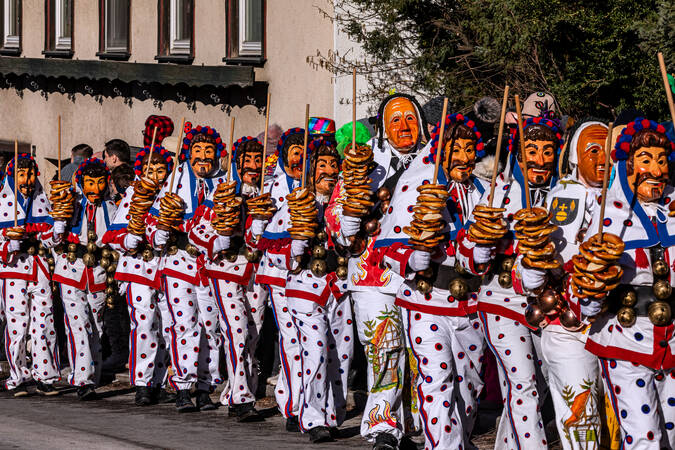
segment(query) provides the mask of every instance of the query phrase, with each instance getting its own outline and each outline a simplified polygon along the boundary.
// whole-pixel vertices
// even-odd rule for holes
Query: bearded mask
[[[477,155],[476,142],[475,138],[468,137],[472,132],[463,126],[454,129],[450,132],[452,136],[459,134],[459,137],[452,137],[446,141],[444,148],[444,166],[449,178],[453,181],[463,183],[467,181],[471,175],[475,167]]]
[[[555,143],[547,140],[536,140],[524,139],[525,154],[527,165],[527,176],[529,183],[535,186],[541,186],[546,185],[550,181],[555,169]]]
[[[17,183],[17,189],[26,199],[32,196],[35,190],[35,186],[37,175],[35,168],[31,164],[31,167],[25,168],[19,168],[16,170],[15,183]]]
[[[154,160],[154,158],[148,169],[147,163],[143,166],[143,172],[144,176],[147,172],[147,177],[155,181],[158,185],[162,185],[166,179],[168,175],[168,167],[166,163],[159,161]]]
[[[316,193],[325,196],[330,196],[335,188],[337,182],[339,171],[339,163],[336,157],[331,155],[321,155],[316,161],[314,177],[315,182],[314,184]]]
[[[96,176],[84,175],[82,179],[81,187],[84,195],[90,203],[97,205],[101,203],[105,194],[108,185],[107,176]]]
[[[287,164],[285,168],[288,175],[295,179],[302,179],[302,167],[303,151],[303,147],[299,145],[292,145],[288,148],[287,155]]]
[[[419,118],[414,105],[409,99],[401,97],[396,97],[388,102],[384,108],[383,121],[387,139],[392,146],[397,150],[403,153],[408,153],[417,143],[419,135]]]
[[[579,177],[586,185],[594,187],[601,187],[603,182],[605,169],[605,146],[608,130],[603,124],[592,124],[584,128],[579,134],[576,141],[576,153]]]
[[[207,142],[194,142],[191,147],[190,152],[190,164],[195,175],[200,178],[205,178],[215,171],[216,167],[216,147],[213,143]]]
[[[240,156],[239,157],[240,177],[243,183],[250,185],[257,185],[260,181],[262,165],[262,153],[258,152],[247,152]]]
[[[648,147],[641,147],[635,150],[629,157],[627,166],[628,172],[627,180],[640,202],[653,202],[659,200],[662,196],[668,180],[668,155],[666,149],[659,147],[652,146]]]

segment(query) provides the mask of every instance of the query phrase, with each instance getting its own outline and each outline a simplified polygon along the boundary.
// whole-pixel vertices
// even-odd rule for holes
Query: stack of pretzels
[[[220,235],[227,236],[233,235],[240,222],[241,207],[242,201],[241,197],[236,197],[236,182],[232,181],[219,184],[213,198],[214,207],[213,205],[214,216],[212,220],[212,224],[214,228]]]
[[[167,231],[173,230],[179,227],[184,212],[183,201],[176,193],[168,192],[160,199],[160,208],[158,220],[158,228]]]
[[[26,232],[25,228],[21,226],[16,226],[18,227],[12,227],[5,230],[5,237],[6,237],[11,240],[21,240],[25,238],[26,236]]]
[[[154,180],[149,178],[144,177],[134,183],[134,189],[129,210],[130,217],[127,229],[129,233],[142,237],[145,233],[145,222],[144,218],[152,206],[156,195],[160,188],[159,184]]]
[[[62,221],[66,221],[70,220],[74,212],[74,197],[71,188],[71,182],[65,181],[55,180],[50,182],[51,190],[49,199],[52,205],[52,210],[49,212],[53,219]]]
[[[595,234],[587,241],[580,245],[580,254],[575,255],[572,259],[574,271],[570,280],[570,284],[574,295],[580,298],[590,298],[598,300],[604,298],[608,293],[619,285],[623,272],[621,266],[617,263],[624,250],[625,244],[618,236],[610,233]]]
[[[343,173],[345,196],[340,202],[345,216],[359,217],[363,217],[367,216],[374,205],[370,184],[372,180],[368,176],[372,168],[373,160],[373,152],[371,147],[367,145],[356,145],[354,149],[350,144],[344,151]]]
[[[449,193],[445,186],[438,184],[426,184],[416,187],[419,194],[417,198],[416,204],[413,208],[413,219],[409,226],[403,227],[403,232],[409,236],[409,243],[413,248],[424,251],[430,251],[444,239],[442,232],[445,225],[442,214],[443,209],[446,207],[446,203]]]
[[[468,233],[469,239],[479,245],[485,245],[493,247],[497,246],[497,241],[503,237],[508,231],[507,224],[503,217],[504,208],[496,208],[485,205],[476,205],[473,212],[474,219],[474,223],[469,226]]]
[[[314,238],[316,234],[316,229],[318,225],[317,212],[314,193],[305,188],[298,187],[285,197],[288,201],[291,227],[287,230],[293,239],[306,240]]]
[[[556,249],[555,245],[550,238],[551,234],[556,231],[559,227],[550,223],[552,216],[546,209],[539,207],[521,209],[513,216],[517,222],[514,227],[515,235],[518,240],[518,252],[523,255],[523,262],[527,267],[546,270],[559,268],[561,264],[556,258]]]
[[[268,220],[272,218],[276,211],[273,201],[271,197],[271,193],[268,192],[256,197],[247,199],[246,204],[248,209],[248,213],[255,219],[262,220]]]

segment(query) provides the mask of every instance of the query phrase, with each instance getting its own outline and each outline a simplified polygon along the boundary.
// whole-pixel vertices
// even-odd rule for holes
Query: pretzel
[[[445,207],[449,193],[444,185],[436,184],[426,184],[417,187],[418,194],[416,203],[413,207],[413,218],[409,226],[403,227],[403,232],[410,237],[409,244],[422,250],[430,251],[444,239],[442,232],[445,226],[443,219],[442,211]]]
[[[518,241],[518,251],[524,255],[523,260],[524,265],[532,268],[549,270],[559,268],[561,265],[560,261],[556,260],[556,247],[550,240],[550,235],[559,228],[549,222],[553,215],[545,209],[540,207],[535,207],[528,209],[521,209],[514,215],[514,219],[518,221],[514,226],[515,236]]]
[[[158,220],[158,227],[166,231],[178,228],[178,227],[183,215],[183,201],[176,193],[168,192],[160,200],[160,208]]]
[[[470,240],[478,244],[495,246],[497,241],[503,237],[508,231],[507,223],[503,219],[504,208],[494,208],[483,205],[477,205],[474,209],[473,214],[475,222],[469,227],[468,234]]]
[[[251,198],[246,201],[246,205],[249,213],[254,219],[270,220],[276,211],[274,203],[271,197],[271,193],[267,192],[257,197]]]
[[[306,188],[298,187],[285,197],[288,203],[291,226],[288,231],[293,239],[298,239],[305,240],[314,238],[316,235],[316,230],[318,226],[316,203],[314,193]]]
[[[69,181],[54,180],[50,182],[51,189],[49,199],[52,205],[50,216],[56,220],[62,220],[66,221],[70,219],[74,212],[74,197],[71,189],[72,185]]]
[[[373,152],[371,147],[366,145],[356,145],[353,149],[350,144],[344,151],[345,158],[343,164],[343,184],[345,192],[345,196],[337,201],[343,206],[343,213],[348,216],[357,217],[363,217],[369,214],[375,203],[369,199],[372,197],[372,191],[370,185],[372,181],[368,176],[373,164]]]
[[[25,238],[26,232],[25,228],[21,226],[17,226],[15,227],[7,228],[5,231],[5,235],[8,239],[13,240],[21,240]]]
[[[134,183],[134,189],[129,210],[130,219],[127,228],[128,232],[138,236],[143,236],[145,233],[145,223],[144,218],[152,206],[155,197],[159,191],[160,186],[155,180],[144,177]]]

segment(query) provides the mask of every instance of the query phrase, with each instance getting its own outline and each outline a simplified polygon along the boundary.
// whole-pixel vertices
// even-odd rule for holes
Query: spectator
[[[135,175],[133,167],[130,164],[124,163],[119,165],[113,169],[111,174],[112,182],[110,186],[111,193],[111,198],[118,204],[123,195],[134,180]]]
[[[120,139],[112,139],[105,144],[105,148],[102,155],[105,164],[111,171],[124,163],[129,164],[131,155],[129,145],[124,141]]]
[[[85,160],[93,156],[93,148],[86,144],[82,143],[72,147],[71,154],[70,163],[61,168],[61,181],[71,181],[74,174],[77,170],[80,164]]]

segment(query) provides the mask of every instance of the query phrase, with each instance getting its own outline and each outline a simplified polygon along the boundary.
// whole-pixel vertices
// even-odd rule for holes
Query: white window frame
[[[68,0],[54,0],[54,11],[55,17],[54,24],[55,40],[54,38],[55,50],[72,50],[72,39],[71,35],[65,36],[64,33],[63,24],[65,4]],[[65,19],[71,20],[72,16],[70,15]],[[70,23],[72,33],[72,22],[71,25]]]
[[[169,45],[170,54],[185,54],[189,55],[191,52],[191,38],[183,39],[178,39],[179,33],[179,18],[177,14],[180,0],[171,0],[170,5],[170,47]]]
[[[125,30],[127,42],[127,46],[119,47],[112,46],[108,44],[108,31],[109,10],[108,5],[111,0],[104,0],[104,13],[105,15],[103,23],[105,28],[104,31],[104,51],[108,53],[123,53],[128,51],[129,39],[129,29]],[[126,12],[129,12],[128,8]]]
[[[239,39],[238,48],[238,54],[241,56],[262,56],[262,41],[246,41],[245,38],[247,29],[246,10],[246,6],[247,0],[238,0],[238,8],[239,26],[238,35]]]
[[[3,6],[4,11],[3,36],[2,43],[4,48],[9,49],[20,48],[20,37],[18,28],[17,30],[17,35],[12,35],[7,32],[11,27],[12,22],[18,22],[19,16],[18,8],[14,8],[18,6],[19,0],[5,0]]]

